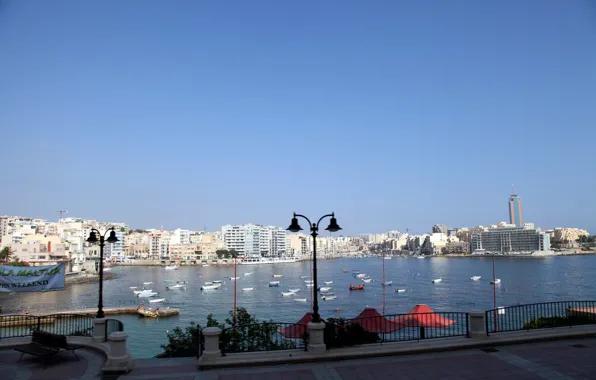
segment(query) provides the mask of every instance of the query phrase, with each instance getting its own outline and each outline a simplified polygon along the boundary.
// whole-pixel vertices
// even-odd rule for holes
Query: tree
[[[448,251],[446,247],[442,247],[441,250],[441,254],[445,255],[448,254]]]
[[[238,257],[238,252],[232,249],[233,250],[216,250],[216,254],[218,257],[218,259],[229,259],[231,258]]]
[[[12,254],[10,247],[5,247],[1,250],[0,251],[0,262],[4,262],[4,263],[8,262]]]
[[[18,267],[29,267],[30,265],[28,262],[24,261],[20,261],[18,257],[15,257],[12,261],[7,263],[7,265]]]

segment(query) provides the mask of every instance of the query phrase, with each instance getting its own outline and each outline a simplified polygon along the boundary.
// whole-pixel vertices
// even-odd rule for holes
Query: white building
[[[175,245],[187,245],[191,243],[190,238],[191,233],[189,230],[177,229],[171,233],[170,242],[170,244]]]
[[[229,225],[222,226],[222,238],[227,249],[237,251],[241,256],[255,255],[269,257],[277,257],[286,255],[286,231],[279,227],[249,224],[235,226]]]

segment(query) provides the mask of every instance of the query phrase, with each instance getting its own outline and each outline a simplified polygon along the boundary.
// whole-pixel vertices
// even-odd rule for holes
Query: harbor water
[[[177,326],[184,327],[193,321],[203,325],[207,315],[211,313],[222,322],[233,307],[234,283],[237,287],[237,304],[261,320],[273,320],[277,322],[297,322],[310,308],[310,292],[301,276],[309,276],[310,262],[265,265],[237,265],[237,281],[229,280],[234,274],[234,266],[182,267],[172,272],[160,267],[114,267],[110,269],[118,278],[104,282],[104,307],[140,305],[143,300],[148,306],[161,308],[174,307],[181,310],[180,316],[158,319],[133,316],[114,316],[124,322],[125,330],[130,333],[129,344],[134,357],[151,357],[161,352],[160,345],[166,343],[166,332]],[[405,258],[382,259],[377,257],[360,259],[350,258],[318,261],[318,286],[331,286],[338,298],[334,300],[319,300],[320,313],[323,318],[336,317],[353,318],[366,307],[373,307],[382,312],[384,292],[386,314],[406,313],[417,304],[426,304],[436,311],[484,311],[493,307],[492,258],[481,257],[459,258],[436,257],[423,259]],[[596,300],[596,281],[591,277],[596,269],[596,256],[574,256],[570,257],[521,258],[500,257],[495,259],[496,277],[502,280],[496,289],[497,306],[567,300]],[[5,313],[27,311],[32,313],[97,307],[98,283],[69,285],[63,292],[0,294],[0,301]],[[165,298],[164,302],[148,304],[147,298],[136,298],[131,287],[142,288],[145,281],[145,287],[159,293],[155,298]],[[350,284],[361,284],[353,275],[353,270],[365,273],[373,279],[362,291],[349,291]],[[207,281],[222,280],[222,286],[217,290],[201,291],[201,286]],[[165,288],[177,281],[187,281],[186,287],[170,290]],[[392,281],[392,286],[383,287],[381,283],[383,262],[386,281]],[[281,296],[282,291],[300,288],[294,296]],[[280,281],[280,287],[269,287],[269,281]],[[471,281],[471,276],[482,276],[479,281]],[[333,281],[332,285],[324,285],[323,281]],[[439,278],[441,282],[433,284],[432,280]],[[407,289],[397,294],[394,289]],[[254,288],[248,292],[242,288]],[[295,302],[305,298],[307,302]]]

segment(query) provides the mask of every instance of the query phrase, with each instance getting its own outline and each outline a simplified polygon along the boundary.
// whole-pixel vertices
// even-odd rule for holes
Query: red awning
[[[429,306],[422,304],[415,306],[408,314],[397,318],[395,322],[403,327],[417,327],[440,328],[447,327],[454,324],[456,320],[452,320],[435,313]]]
[[[295,324],[289,326],[284,328],[279,329],[278,332],[282,335],[287,338],[299,339],[309,330],[307,326],[312,319],[313,313],[308,312]]]
[[[383,317],[376,309],[372,308],[365,308],[354,320],[353,318],[352,322],[360,325],[366,330],[370,332],[379,333],[389,333],[400,329],[402,326],[394,322]]]

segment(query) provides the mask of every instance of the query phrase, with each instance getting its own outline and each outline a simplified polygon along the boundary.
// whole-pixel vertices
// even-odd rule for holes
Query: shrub
[[[324,333],[324,337],[327,348],[333,348],[358,345],[365,344],[380,342],[379,334],[366,331],[360,324],[350,323],[346,323],[346,320],[341,318],[329,318],[326,322]]]

